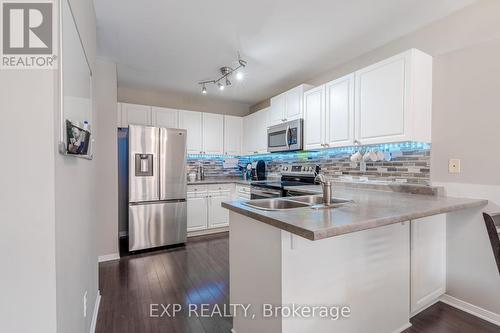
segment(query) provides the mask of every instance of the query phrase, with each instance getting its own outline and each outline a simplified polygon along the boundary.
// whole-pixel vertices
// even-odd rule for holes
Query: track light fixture
[[[240,81],[244,78],[243,69],[247,64],[247,62],[239,57],[238,60],[238,66],[234,68],[226,66],[220,68],[221,75],[219,78],[212,80],[208,80],[199,82],[200,85],[202,85],[202,91],[201,89],[202,94],[207,94],[207,90],[206,85],[209,84],[213,84],[217,86],[221,91],[228,87],[232,84],[230,80],[231,75],[235,74],[237,80]],[[225,85],[220,82],[225,82]]]

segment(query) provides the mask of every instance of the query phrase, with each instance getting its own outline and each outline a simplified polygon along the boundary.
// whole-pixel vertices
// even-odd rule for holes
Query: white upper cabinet
[[[307,91],[304,95],[304,143],[305,149],[315,149],[324,147],[325,141],[325,86],[323,85]]]
[[[284,93],[277,96],[271,98],[270,103],[270,105],[268,113],[268,120],[269,126],[271,126],[284,122],[285,120],[286,98],[285,93]]]
[[[243,153],[248,155],[249,154],[259,154],[267,152],[267,133],[268,108],[256,112],[244,117],[243,124]]]
[[[304,143],[306,149],[314,149],[350,145],[353,143],[354,131],[354,75],[351,74],[310,90],[304,94],[304,120],[305,124]]]
[[[224,148],[224,116],[220,114],[206,113],[202,113],[202,122],[203,126],[202,133],[202,150],[204,154],[215,154],[222,155]]]
[[[121,108],[119,110],[121,118],[121,127],[127,127],[130,125],[139,125],[150,126],[152,125],[151,106],[142,105],[125,103],[121,103]]]
[[[241,117],[224,115],[224,155],[240,155],[242,150],[243,126],[243,118]]]
[[[302,84],[270,99],[270,105],[267,120],[268,126],[276,125],[280,123],[302,118],[303,114],[303,98],[304,92],[313,86]]]
[[[325,97],[326,101],[325,106],[326,110],[325,115],[325,141],[324,143],[326,147],[334,147],[352,145],[354,141],[354,73],[325,84]]]
[[[297,119],[302,118],[303,114],[303,96],[306,89],[311,86],[301,85],[299,86],[287,91],[285,94],[285,104],[286,106],[284,114],[285,121],[289,121]]]
[[[152,107],[152,122],[153,126],[171,128],[179,128],[179,111],[175,109],[166,108],[158,107]]]
[[[255,114],[256,118],[255,129],[255,140],[256,144],[255,148],[258,153],[267,153],[267,135],[268,121],[267,123],[268,117],[268,108],[257,111]]]
[[[356,140],[363,144],[369,144],[412,140],[430,142],[431,138],[432,83],[432,57],[415,49],[413,49],[370,66],[356,72],[355,105],[356,129]]]
[[[187,150],[188,154],[203,154],[202,137],[202,113],[200,112],[180,110],[179,113],[179,127],[187,130]]]

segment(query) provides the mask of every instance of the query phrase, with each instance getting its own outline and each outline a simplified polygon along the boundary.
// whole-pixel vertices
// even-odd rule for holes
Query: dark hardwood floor
[[[100,289],[102,296],[96,331],[98,333],[221,333],[231,332],[232,319],[219,316],[204,318],[187,315],[188,304],[213,304],[212,311],[217,303],[221,310],[229,301],[229,258],[227,233],[190,239],[185,247],[170,249],[124,257],[119,261],[101,263],[99,267]],[[499,327],[441,303],[438,303],[410,320],[414,326],[403,333],[500,333]],[[150,317],[151,304],[159,304],[157,311],[153,306],[153,314],[160,316],[164,310],[161,305],[181,304],[184,311],[177,313],[175,317]],[[172,315],[172,308],[167,310]]]

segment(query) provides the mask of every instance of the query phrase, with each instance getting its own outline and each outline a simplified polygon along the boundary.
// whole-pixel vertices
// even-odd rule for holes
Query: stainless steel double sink
[[[325,209],[335,208],[353,202],[352,200],[337,198],[332,198],[329,205],[324,205],[322,195],[309,195],[307,196],[302,196],[282,198],[266,199],[261,199],[242,202],[242,204],[255,209],[270,211],[294,209],[300,208]]]

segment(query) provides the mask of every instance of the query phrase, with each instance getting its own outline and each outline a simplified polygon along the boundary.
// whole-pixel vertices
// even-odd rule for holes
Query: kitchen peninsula
[[[289,209],[271,210],[258,209],[255,205],[265,200],[254,200],[251,207],[243,201],[224,202],[222,206],[230,210],[230,303],[252,303],[256,318],[235,315],[233,325],[236,333],[254,332],[285,333],[314,332],[340,332],[345,333],[376,332],[383,333],[400,332],[411,326],[409,318],[433,303],[446,291],[446,231],[447,213],[459,210],[477,210],[478,215],[487,201],[431,195],[415,194],[335,186],[333,197],[345,199],[345,203],[326,209],[315,209],[310,206]],[[283,316],[264,318],[261,310],[264,304],[279,306],[330,306],[350,308],[350,317],[334,320],[316,317],[306,319]],[[320,186],[304,186],[301,191],[312,194],[321,192]],[[303,197],[274,199],[275,200],[316,201]]]

